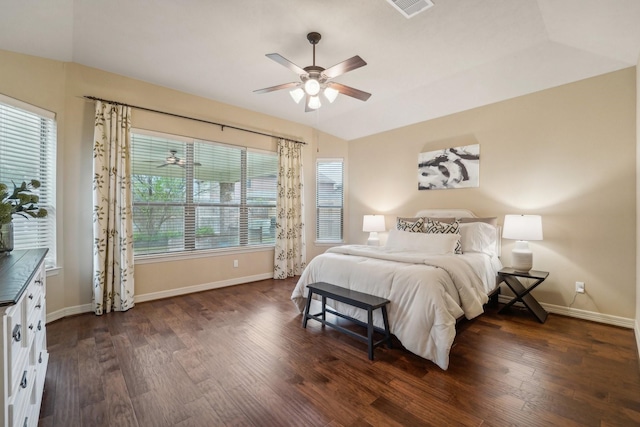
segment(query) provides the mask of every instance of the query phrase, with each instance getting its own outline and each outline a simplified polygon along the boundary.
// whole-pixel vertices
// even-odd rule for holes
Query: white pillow
[[[459,229],[461,236],[462,252],[478,252],[485,253],[492,256],[496,256],[497,227],[483,222],[475,222],[471,223],[461,223]]]
[[[410,250],[424,252],[431,254],[453,254],[460,238],[460,234],[436,234],[420,233],[391,229],[385,247],[391,249]]]

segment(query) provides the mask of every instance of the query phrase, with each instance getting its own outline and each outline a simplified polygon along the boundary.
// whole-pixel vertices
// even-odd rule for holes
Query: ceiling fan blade
[[[165,163],[157,166],[158,168],[167,166],[168,164],[169,163]]]
[[[322,72],[328,79],[334,78],[352,70],[359,68],[368,64],[362,58],[357,55],[355,56],[328,68]]]
[[[284,66],[289,69],[295,73],[301,75],[308,73],[302,68],[283,57],[279,54],[275,53],[266,54],[267,57]]]
[[[299,85],[301,83],[295,82],[292,82],[283,84],[252,91],[258,93],[266,93],[283,89],[291,88]]]
[[[194,161],[193,166],[201,166],[201,163],[197,162],[195,162]]]
[[[364,101],[368,100],[371,95],[370,93],[362,91],[358,89],[335,82],[331,82],[328,86],[339,91],[341,93],[348,96]]]

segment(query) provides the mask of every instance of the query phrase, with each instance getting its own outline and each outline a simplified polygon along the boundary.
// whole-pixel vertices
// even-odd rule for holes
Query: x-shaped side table
[[[518,301],[522,302],[527,308],[537,319],[541,324],[546,321],[548,314],[546,311],[530,293],[548,277],[548,272],[532,270],[525,272],[517,271],[511,268],[504,268],[497,273],[513,292],[516,296],[498,311],[502,313]],[[519,277],[530,279],[535,279],[534,283],[526,288],[518,278]]]

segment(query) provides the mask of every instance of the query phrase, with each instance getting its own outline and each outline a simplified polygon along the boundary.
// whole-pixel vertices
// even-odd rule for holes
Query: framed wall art
[[[479,187],[479,176],[480,144],[448,148],[429,152],[419,153],[418,160],[418,190],[424,190]]]

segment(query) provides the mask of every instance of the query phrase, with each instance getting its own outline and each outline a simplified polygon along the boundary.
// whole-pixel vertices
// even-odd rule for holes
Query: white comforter
[[[449,352],[455,336],[456,318],[464,316],[470,319],[483,313],[483,305],[488,301],[487,292],[495,286],[495,266],[480,260],[488,257],[484,254],[456,255],[434,255],[412,251],[400,251],[370,246],[349,245],[332,248],[312,260],[304,271],[291,296],[298,309],[303,313],[308,292],[306,285],[321,281],[390,299],[388,310],[390,330],[402,343],[405,348],[414,353],[432,361],[443,369],[447,369],[449,361]],[[366,311],[338,302],[330,301],[331,305],[338,311],[366,322]],[[374,324],[379,327],[383,327],[381,315],[376,309]]]

